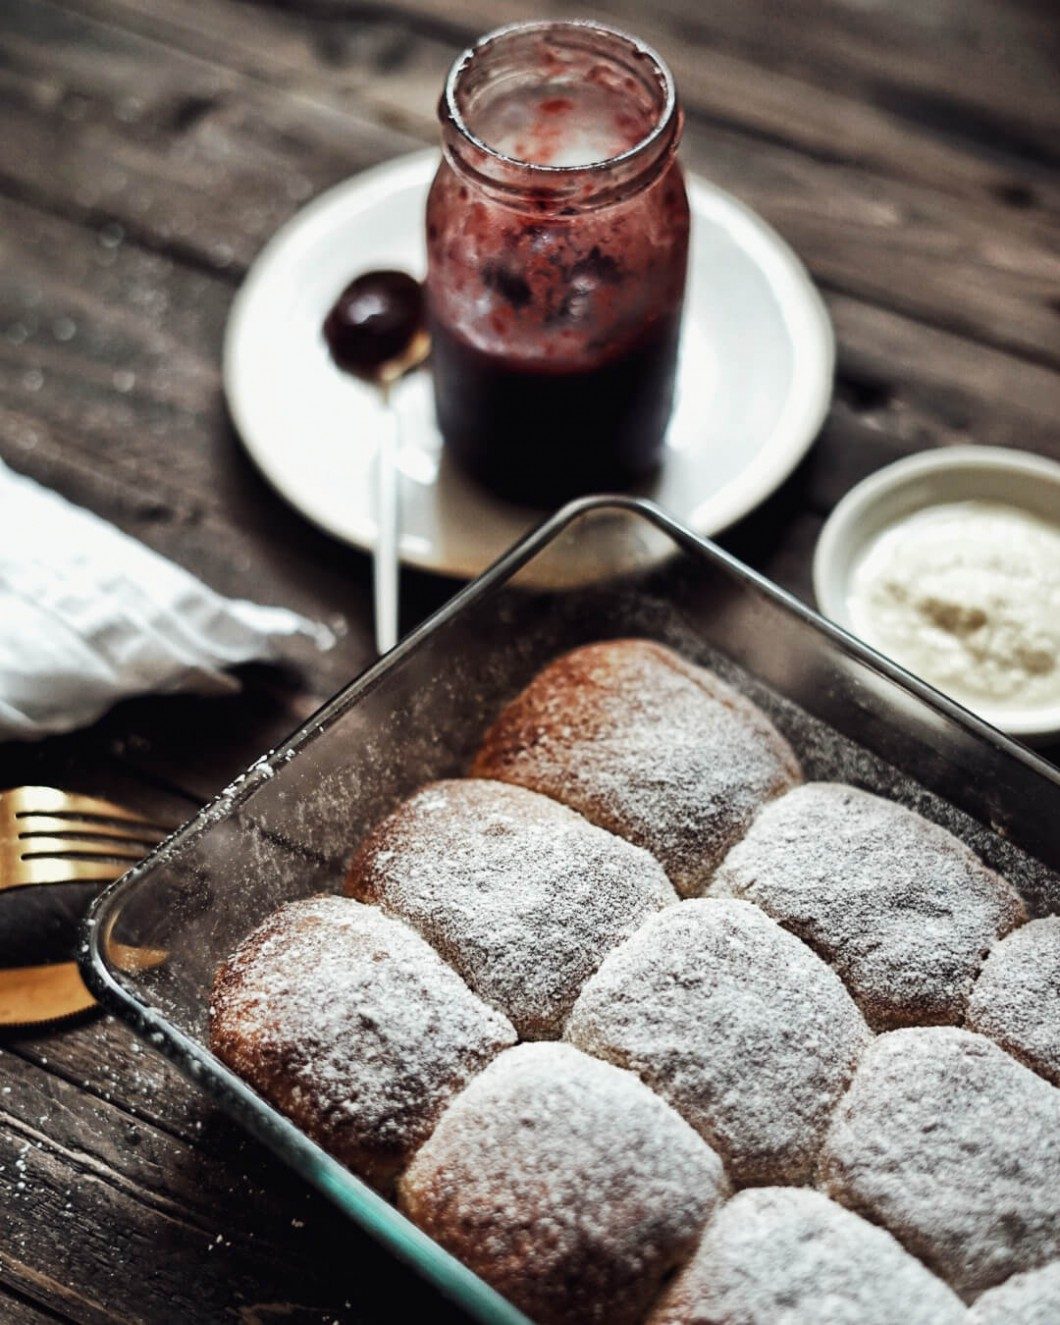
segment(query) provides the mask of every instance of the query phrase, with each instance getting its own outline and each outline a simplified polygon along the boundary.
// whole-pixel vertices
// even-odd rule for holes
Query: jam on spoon
[[[394,270],[378,270],[361,274],[343,290],[326,316],[323,333],[333,360],[343,371],[383,386],[390,384],[426,356],[425,307],[423,285],[405,272]],[[407,358],[412,349],[418,350],[413,363]]]
[[[413,277],[401,271],[379,270],[361,274],[344,289],[324,319],[323,334],[334,362],[340,369],[377,387],[387,416],[380,437],[376,460],[376,537],[373,549],[373,592],[377,653],[387,653],[398,641],[398,498],[397,461],[400,421],[390,399],[390,387],[427,357],[431,343],[425,327],[424,288]]]

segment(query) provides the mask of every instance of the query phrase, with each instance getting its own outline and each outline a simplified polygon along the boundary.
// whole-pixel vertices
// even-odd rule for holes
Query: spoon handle
[[[397,462],[400,430],[399,415],[388,393],[384,391],[384,411],[376,460],[376,519],[377,529],[373,555],[373,586],[375,637],[377,653],[383,655],[395,646],[399,636],[399,571],[398,548],[399,522],[399,492]]]

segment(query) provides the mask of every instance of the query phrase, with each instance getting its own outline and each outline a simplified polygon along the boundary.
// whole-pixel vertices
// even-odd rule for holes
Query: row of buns
[[[497,718],[465,779],[430,784],[395,809],[356,849],[344,896],[292,902],[264,923],[217,972],[210,1038],[219,1056],[354,1171],[399,1200],[408,1215],[538,1321],[634,1321],[683,1322],[776,1320],[775,1292],[797,1303],[790,1320],[955,1321],[981,1291],[1060,1257],[1060,1090],[1060,986],[1060,919],[1028,921],[1019,895],[950,833],[900,806],[843,784],[803,783],[797,757],[763,713],[717,678],[653,642],[628,640],[587,646],[552,662]],[[784,1267],[776,1246],[802,1247]]]

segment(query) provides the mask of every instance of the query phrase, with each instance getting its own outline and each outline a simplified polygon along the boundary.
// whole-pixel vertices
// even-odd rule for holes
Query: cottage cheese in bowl
[[[1060,737],[1060,466],[1041,457],[996,448],[960,447],[925,453],[898,462],[864,480],[840,502],[824,527],[814,556],[814,587],[821,611],[897,662],[1009,734],[1038,741]]]
[[[1060,528],[1018,507],[980,500],[945,503],[927,507],[895,523],[872,540],[852,567],[848,590],[848,608],[852,627],[862,638],[969,707],[1021,710],[1060,703]]]

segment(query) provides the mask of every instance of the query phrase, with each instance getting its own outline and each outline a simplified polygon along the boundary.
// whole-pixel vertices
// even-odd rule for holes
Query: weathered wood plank
[[[897,0],[868,5],[856,0],[788,0],[782,5],[754,6],[730,0],[704,5],[694,0],[666,0],[651,9],[653,22],[683,39],[686,49],[719,48],[769,73],[799,77],[817,88],[872,106],[918,131],[977,146],[984,154],[1057,162],[1057,128],[1060,124],[1060,89],[1055,78],[1057,42],[1054,19],[1047,7],[1013,0],[943,0],[927,6],[920,0]],[[634,22],[642,8],[633,0],[611,0],[607,7]]]
[[[168,1061],[136,1038],[130,1030],[112,1016],[96,1013],[80,1022],[49,1031],[27,1031],[6,1041],[7,1052],[70,1084],[86,1096],[104,1101],[121,1112],[184,1143],[202,1145],[216,1158],[237,1154],[247,1142],[242,1131],[215,1110],[205,1095],[184,1079]]]
[[[390,1320],[404,1311],[419,1319],[456,1320],[432,1294],[382,1256],[343,1217],[252,1141],[231,1138],[226,1163],[211,1157],[203,1147],[192,1148],[7,1052],[0,1055],[0,1277],[24,1295],[83,1321],[189,1321],[252,1320],[278,1313],[302,1322]],[[373,1267],[370,1277],[350,1273],[358,1260]]]
[[[14,1295],[12,1291],[0,1285],[0,1320],[6,1325],[47,1325],[51,1322],[66,1322],[72,1318],[50,1311],[46,1311],[26,1298]]]
[[[87,214],[115,216],[133,233],[157,245],[174,245],[217,265],[243,263],[274,228],[282,182],[309,180],[314,189],[350,173],[360,124],[324,92],[264,95],[253,79],[226,104],[198,86],[215,87],[218,66],[173,48],[36,3],[12,0],[6,80],[12,129],[0,158],[0,178],[26,195],[63,209],[79,191]],[[691,123],[687,137],[686,159],[759,209],[793,243],[818,277],[829,286],[1048,363],[1060,360],[1060,259],[1032,229],[1021,230],[1003,204],[984,201],[957,209],[934,189],[881,177],[856,167],[818,162],[792,149],[705,124]],[[82,119],[71,123],[60,114],[41,114],[42,78],[52,88],[61,69],[64,91],[86,103]],[[172,143],[173,99],[188,90],[209,107]],[[86,61],[80,53],[87,43],[116,53],[114,59]],[[120,95],[112,76],[94,72],[111,64],[123,71]],[[186,186],[196,205],[191,208],[173,195]],[[115,121],[123,105],[128,123]],[[152,187],[132,187],[151,176]]]
[[[893,432],[925,445],[934,440],[962,440],[1032,449],[1060,457],[1060,438],[1056,424],[1060,402],[1060,375],[1052,369],[1029,364],[944,331],[930,328],[862,301],[831,294],[826,299],[837,333],[840,378],[867,389],[850,403],[868,405],[877,418],[882,407],[895,406],[900,413],[917,417],[915,438],[907,423],[896,424]]]
[[[965,121],[983,132],[962,137],[927,113],[917,118],[911,96],[902,97],[908,60],[895,61],[897,79],[881,85],[880,41],[871,44],[876,63],[866,65],[862,45],[847,55],[849,21],[863,7],[838,3],[823,15],[819,6],[755,7],[672,3],[647,9],[637,0],[586,8],[585,13],[624,24],[659,43],[676,70],[686,105],[692,113],[794,146],[821,159],[862,165],[968,199],[997,198],[1031,217],[1055,215],[1060,202],[1060,183],[1048,168],[1014,150],[1001,150],[1012,138],[1000,129],[992,133],[965,98]],[[384,7],[319,2],[310,9],[222,0],[212,5],[208,30],[193,0],[63,0],[81,11],[116,20],[277,83],[358,99],[384,117],[406,123],[433,119],[434,99],[454,44],[466,43],[477,30],[528,15],[525,6],[514,3],[443,6],[432,0]],[[949,29],[929,32],[908,13],[893,23],[944,80],[952,79],[952,59],[938,58],[943,39],[948,50],[968,44],[969,26],[951,9],[942,19]],[[1035,76],[1019,87],[1022,102],[1033,84],[1043,144],[1050,121],[1060,123],[1055,84],[1046,54],[1033,48],[1023,54]],[[568,8],[558,1],[535,6],[535,12],[567,16]],[[987,16],[996,28],[1008,17],[992,6]],[[891,21],[898,8],[890,4],[875,11]],[[919,94],[932,90],[925,79]],[[1033,32],[1044,35],[1040,19]]]
[[[808,460],[803,500],[818,513],[826,514],[853,485],[881,466],[929,447],[972,443],[1025,449],[1060,459],[1060,374],[886,312],[860,301],[830,295],[827,301],[836,328],[838,352],[836,393],[826,425]]]
[[[10,1131],[38,1148],[59,1150],[65,1162],[102,1182],[106,1182],[161,1213],[198,1228],[212,1240],[230,1217],[234,1200],[245,1201],[240,1232],[251,1238],[274,1238],[287,1223],[278,1190],[269,1191],[251,1170],[270,1170],[274,1189],[288,1181],[287,1171],[235,1128],[224,1127],[227,1165],[202,1147],[194,1147],[116,1107],[110,1090],[96,1094],[94,1104],[84,1089],[52,1071],[50,1057],[41,1055],[47,1067],[38,1067],[8,1050],[0,1055],[0,1106]],[[301,1202],[310,1203],[304,1187],[291,1178],[289,1185]]]
[[[117,219],[132,233],[211,268],[238,272],[261,243],[302,201],[347,174],[418,145],[418,140],[380,124],[351,104],[338,111],[295,95],[283,96],[281,115],[274,114],[276,98],[267,87],[208,60],[188,57],[148,39],[69,15],[46,3],[14,0],[5,8],[0,86],[6,128],[0,178],[54,204],[66,214]]]

